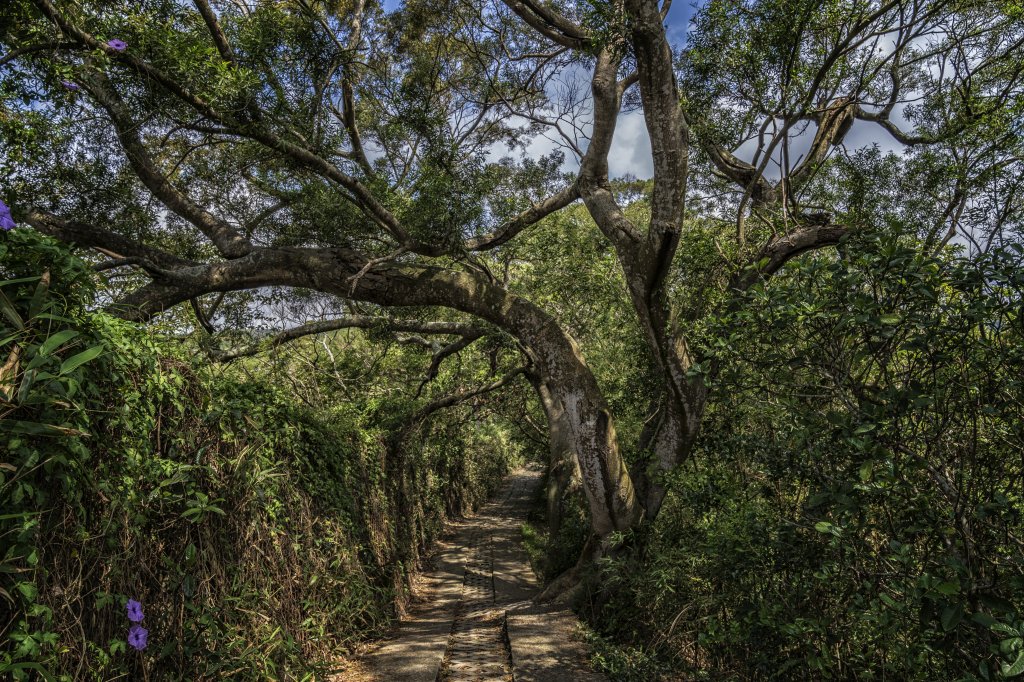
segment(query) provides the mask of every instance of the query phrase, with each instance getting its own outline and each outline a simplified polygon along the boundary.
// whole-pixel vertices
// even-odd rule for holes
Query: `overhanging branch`
[[[536,223],[545,217],[571,204],[580,197],[578,184],[573,183],[555,194],[540,202],[534,204],[511,220],[505,223],[493,232],[470,239],[466,243],[466,249],[470,251],[482,251],[492,249],[504,244],[528,227]]]
[[[40,209],[30,209],[24,220],[39,232],[80,247],[97,249],[117,259],[134,259],[131,264],[141,265],[148,262],[158,268],[172,270],[196,267],[199,263],[172,254],[127,238],[115,232],[101,228],[63,219]]]
[[[351,328],[374,329],[390,332],[413,332],[423,334],[457,335],[474,340],[485,334],[484,328],[462,323],[407,320],[394,320],[383,317],[354,315],[341,318],[312,322],[283,331],[262,342],[247,348],[230,351],[216,351],[211,354],[218,361],[227,362],[243,357],[253,356],[265,351],[273,349],[303,337]]]
[[[437,376],[441,365],[445,359],[460,352],[484,335],[483,330],[480,330],[479,333],[467,334],[460,339],[446,346],[435,353],[432,359],[426,375],[417,390],[416,397],[419,397],[424,387]]]
[[[781,236],[770,239],[753,260],[751,264],[734,278],[731,288],[740,291],[745,291],[760,280],[769,278],[777,272],[788,262],[799,255],[808,251],[837,244],[851,232],[845,225],[828,225],[803,227]]]
[[[416,412],[411,421],[416,424],[438,410],[451,407],[474,397],[495,391],[507,385],[526,372],[527,366],[521,366],[492,383],[469,390],[448,395],[431,402]]]

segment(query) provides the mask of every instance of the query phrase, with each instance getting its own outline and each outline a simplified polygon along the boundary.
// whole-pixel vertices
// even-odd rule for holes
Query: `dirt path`
[[[454,535],[442,545],[434,560],[434,569],[421,578],[421,598],[393,638],[383,643],[363,660],[371,676],[380,682],[499,681],[535,682],[596,681],[604,678],[587,670],[585,646],[575,638],[575,619],[570,612],[534,605],[530,599],[539,589],[520,541],[520,529],[543,477],[538,469],[523,468],[509,475],[498,494],[473,517],[458,524]]]

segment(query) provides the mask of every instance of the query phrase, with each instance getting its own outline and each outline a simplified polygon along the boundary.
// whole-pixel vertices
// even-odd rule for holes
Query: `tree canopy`
[[[697,8],[684,45],[670,42],[665,24],[679,8],[646,0],[581,3],[457,0],[436,4],[413,0],[390,10],[373,1],[142,0],[124,3],[12,0],[0,20],[1,192],[16,222],[99,254],[112,309],[135,321],[176,313],[175,325],[205,328],[213,355],[248,352],[244,335],[273,304],[284,303],[299,326],[276,341],[344,326],[441,336],[436,363],[487,335],[522,357],[507,368],[530,379],[546,410],[553,447],[579,465],[593,533],[588,555],[608,551],[613,535],[656,516],[665,498],[667,476],[692,455],[714,384],[728,362],[712,350],[730,336],[708,321],[737,313],[749,296],[801,255],[835,247],[848,256],[856,234],[906,235],[931,255],[952,244],[981,255],[1018,240],[1021,217],[1024,17],[1018,3],[987,0],[713,0]],[[606,392],[574,337],[593,320],[557,306],[528,282],[545,267],[568,286],[611,287],[600,294],[630,350],[622,355],[640,381],[615,408],[643,415],[644,429],[622,442]],[[609,157],[617,122],[626,110],[641,114],[651,143],[653,178],[639,183],[609,178]],[[564,274],[549,268],[579,235],[531,245],[529,237],[539,224],[568,225],[582,212],[597,227],[580,246],[609,267]],[[526,153],[540,136],[553,142],[544,155]],[[729,331],[761,339],[758,325]]]

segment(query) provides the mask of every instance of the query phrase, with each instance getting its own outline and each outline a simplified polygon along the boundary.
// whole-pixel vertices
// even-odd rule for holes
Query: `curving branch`
[[[173,270],[198,267],[199,263],[144,244],[127,238],[110,230],[66,220],[51,213],[38,209],[30,209],[24,217],[25,222],[41,233],[46,234],[62,241],[84,248],[93,248],[116,260],[118,265],[125,264],[149,265],[148,270]]]
[[[730,286],[734,290],[745,291],[757,282],[768,278],[775,274],[788,262],[799,255],[808,251],[838,244],[851,230],[845,225],[828,224],[826,225],[801,227],[786,234],[771,238],[763,247],[747,267],[737,274]]]
[[[889,113],[885,111],[875,112],[868,112],[859,105],[855,105],[853,109],[853,116],[857,119],[878,124],[895,139],[902,144],[913,146],[936,143],[942,141],[942,138],[910,133],[903,131],[889,118]]]
[[[130,118],[124,102],[110,86],[109,80],[101,74],[95,72],[82,80],[86,89],[107,112],[117,132],[119,141],[127,156],[131,168],[150,192],[175,213],[189,221],[211,241],[221,255],[227,258],[233,258],[245,255],[252,249],[252,244],[229,224],[195,203],[179,189],[163,174],[139,137],[139,124]]]
[[[571,48],[582,49],[588,44],[590,37],[583,28],[575,24],[554,10],[541,4],[541,0],[503,0],[504,4],[530,26],[549,39],[560,45]]]
[[[538,222],[549,215],[571,204],[580,197],[579,186],[573,183],[550,197],[534,204],[490,233],[469,239],[465,244],[465,248],[470,251],[483,251],[492,249],[504,244],[528,227]]]
[[[441,365],[445,359],[460,352],[484,335],[483,329],[479,333],[467,334],[460,339],[448,345],[436,352],[432,358],[426,375],[417,388],[416,397],[419,397],[424,387],[436,377],[439,371]]]
[[[485,328],[462,323],[409,320],[394,320],[389,318],[372,316],[353,315],[347,317],[308,323],[283,331],[251,347],[229,351],[215,351],[210,354],[218,361],[227,362],[240,358],[253,356],[307,336],[321,334],[350,328],[375,329],[391,332],[413,332],[421,334],[457,335],[473,340],[485,335]]]
[[[742,187],[751,188],[750,194],[755,204],[772,203],[775,198],[775,187],[760,173],[756,167],[744,161],[728,150],[710,141],[706,135],[698,135],[697,140],[700,146],[705,152],[720,175]]]
[[[416,412],[411,419],[412,424],[421,422],[433,413],[446,408],[451,407],[470,399],[499,389],[511,383],[517,378],[527,372],[528,366],[520,366],[494,382],[468,390],[459,392],[442,397],[431,402]]]

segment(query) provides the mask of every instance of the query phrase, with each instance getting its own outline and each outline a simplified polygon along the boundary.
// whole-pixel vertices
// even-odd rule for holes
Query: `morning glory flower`
[[[127,616],[129,620],[135,623],[139,623],[143,620],[144,616],[141,604],[139,601],[133,599],[129,599],[126,606],[127,610]]]
[[[16,227],[16,223],[14,221],[9,207],[0,199],[0,229],[7,231]]]
[[[63,86],[65,88],[72,91],[78,91],[82,88],[79,85],[71,81],[66,80],[62,80],[61,83]]]
[[[127,43],[119,39],[113,39],[107,42],[107,46],[112,49],[118,52],[123,52],[127,47]]]
[[[128,644],[138,651],[141,651],[146,648],[148,641],[148,630],[140,625],[136,624],[131,626],[128,635]]]

